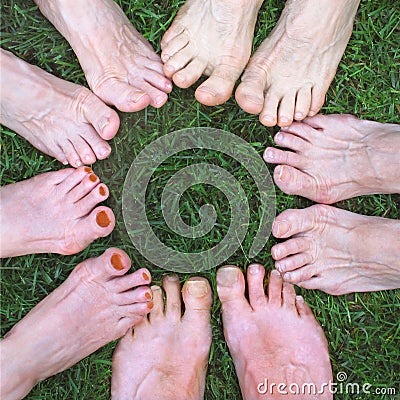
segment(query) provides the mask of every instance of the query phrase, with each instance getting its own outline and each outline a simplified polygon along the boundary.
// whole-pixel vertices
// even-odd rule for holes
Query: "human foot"
[[[181,88],[187,88],[192,85],[204,74],[211,77],[198,87],[195,94],[196,98],[200,103],[210,106],[221,104],[228,100],[232,93],[233,88],[249,59],[257,16],[262,0],[208,0],[204,1],[186,0],[186,3],[182,6],[169,29],[164,35],[161,43],[162,53],[161,57],[165,64],[164,69],[166,75],[173,78],[174,83]]]
[[[236,100],[242,109],[253,114],[260,114],[260,122],[267,126],[289,126],[293,120],[301,120],[318,112],[324,103],[325,95],[334,76],[338,65],[351,35],[353,22],[360,0],[287,0],[286,4],[279,21],[269,36],[251,58],[236,91]]]
[[[275,263],[276,269],[282,273],[284,280],[308,289],[320,289],[330,294],[337,295],[355,292],[362,292],[384,290],[400,288],[400,264],[398,253],[400,246],[400,221],[370,216],[363,216],[329,206],[321,205],[315,205],[302,210],[286,210],[277,217],[273,224],[273,235],[278,238],[291,238],[284,242],[276,245],[271,250]]]
[[[0,60],[2,73],[0,74],[2,95],[1,108],[1,123],[20,134],[39,150],[55,158],[64,164],[70,163],[73,167],[94,163],[98,159],[104,159],[110,154],[111,148],[106,141],[114,137],[119,127],[119,119],[117,113],[106,105],[86,88],[60,79],[18,58],[9,52],[2,50]]]
[[[267,399],[332,399],[327,386],[333,380],[328,351],[328,346],[323,331],[315,319],[310,309],[301,296],[296,296],[293,285],[283,282],[279,272],[272,271],[269,281],[268,296],[265,295],[263,282],[265,271],[261,265],[253,264],[247,270],[249,301],[245,298],[245,282],[243,274],[237,267],[227,266],[220,268],[217,273],[217,285],[218,295],[222,303],[222,315],[225,337],[233,360],[244,400]],[[320,394],[312,396],[307,392],[301,393],[303,383],[313,387]],[[287,393],[278,392],[278,387]]]
[[[161,107],[167,100],[167,95],[172,89],[172,84],[164,75],[160,58],[154,51],[151,46],[137,31],[117,4],[112,0],[93,0],[89,2],[82,2],[74,0],[34,0],[42,12],[68,41],[73,49],[85,74],[89,86],[98,97],[108,104],[116,106],[120,111],[131,112],[141,110],[150,104],[155,107]]]
[[[131,330],[122,338],[115,351],[113,359],[112,376],[112,398],[116,400],[126,400],[130,399],[141,400],[198,400],[203,399],[208,358],[211,342],[210,309],[212,300],[211,289],[206,279],[197,277],[189,279],[183,286],[182,295],[185,308],[184,316],[181,316],[181,297],[179,281],[176,276],[164,278],[163,285],[166,295],[166,303],[164,312],[163,298],[161,288],[157,286],[152,287],[154,307],[149,316]]]
[[[126,253],[118,249],[108,249],[102,256],[84,261],[76,267],[66,281],[28,313],[20,322],[16,324],[0,343],[1,349],[1,398],[5,400],[23,398],[36,383],[68,368],[106,344],[123,336],[129,328],[142,320],[152,307],[151,291],[147,286],[152,279],[148,269],[141,269],[131,274],[123,276],[130,268],[130,261]]]
[[[270,163],[281,164],[275,168],[274,179],[279,188],[286,193],[300,195],[320,203],[329,204],[361,195],[383,193],[400,193],[400,125],[380,123],[360,120],[350,115],[319,115],[307,119],[302,123],[295,123],[284,129],[275,136],[275,143],[293,151],[284,151],[271,147],[267,148],[264,154],[264,160]]]
[[[112,210],[104,206],[94,207],[99,203],[108,198],[109,193],[107,188],[92,171],[89,167],[81,167],[75,170],[70,168],[54,172],[45,173],[28,180],[5,186],[0,189],[1,213],[0,238],[0,257],[8,257],[38,253],[57,253],[66,255],[76,253],[84,249],[95,239],[109,235],[115,226],[115,218]]]

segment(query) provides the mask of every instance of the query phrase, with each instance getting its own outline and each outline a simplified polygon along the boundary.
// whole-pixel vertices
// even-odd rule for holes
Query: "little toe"
[[[262,112],[264,103],[264,95],[265,79],[261,78],[266,74],[259,74],[254,72],[250,70],[246,70],[242,77],[241,82],[237,88],[235,94],[236,101],[243,110],[251,114],[259,114]]]
[[[287,194],[298,195],[305,197],[312,200],[322,200],[318,193],[317,185],[313,177],[291,166],[287,165],[278,165],[274,171],[274,180],[276,184],[283,192]]]
[[[268,303],[275,306],[281,306],[282,304],[282,296],[283,280],[281,274],[276,270],[272,270],[270,274],[268,288]]]
[[[274,140],[274,141],[278,146],[283,147],[290,149],[294,151],[304,151],[304,149],[308,147],[308,142],[301,138],[297,136],[290,133],[284,131],[280,131],[275,135]]]
[[[303,237],[297,237],[275,245],[272,247],[271,252],[272,256],[276,261],[281,260],[289,256],[311,250],[311,244],[310,240]]]
[[[279,272],[284,273],[288,271],[293,271],[304,266],[313,263],[313,258],[310,252],[304,252],[287,257],[275,262],[275,267]]]
[[[283,306],[287,307],[287,308],[295,310],[296,295],[295,290],[293,285],[287,282],[283,282],[282,297],[282,302]]]
[[[310,110],[311,102],[311,89],[309,88],[302,88],[298,90],[296,98],[296,102],[294,118],[295,120],[300,121],[307,117]]]
[[[188,35],[184,32],[182,32],[182,33],[174,37],[173,40],[170,40],[162,45],[161,59],[164,63],[168,62],[168,60],[178,52],[182,50],[189,43],[189,39]]]
[[[278,116],[278,125],[281,127],[286,127],[291,125],[293,121],[293,118],[295,110],[295,93],[286,93],[284,97],[282,99],[279,105]]]
[[[187,66],[173,75],[173,81],[178,87],[186,89],[192,85],[200,78],[204,71],[207,63],[203,60],[199,58],[196,58],[190,62]]]
[[[266,93],[263,108],[259,118],[260,122],[265,126],[271,127],[276,125],[278,121],[278,111],[279,105],[281,101],[281,97],[274,93],[273,94],[269,89]]]
[[[163,280],[163,287],[165,291],[166,295],[165,314],[167,318],[175,320],[181,320],[181,295],[179,277],[176,275],[168,275]]]
[[[155,322],[164,316],[164,306],[163,295],[162,290],[160,286],[155,285],[151,287],[153,302],[153,308],[151,311],[149,318],[151,323]]]
[[[186,281],[182,290],[182,295],[185,306],[185,312],[182,320],[189,321],[200,329],[207,328],[210,324],[210,315],[212,300],[212,291],[207,279],[199,277],[194,277]]]
[[[310,279],[316,275],[315,265],[305,265],[305,266],[289,272],[285,272],[283,275],[283,278],[285,282],[289,282],[295,284],[306,281]]]
[[[85,163],[81,158],[71,141],[68,140],[63,142],[61,146],[63,154],[65,155],[65,157],[70,165],[75,168],[78,168],[84,165]]]
[[[265,307],[267,301],[266,296],[264,290],[264,282],[265,270],[263,266],[258,264],[251,264],[247,270],[247,278],[249,297],[250,304],[254,310],[259,309]]]
[[[240,312],[246,312],[251,311],[250,305],[245,297],[245,280],[242,272],[238,267],[229,265],[220,268],[217,272],[217,292],[222,305],[225,316],[229,321],[234,320]]]
[[[216,67],[209,78],[198,87],[195,93],[196,99],[201,103],[208,106],[214,106],[222,104],[228,100],[231,97],[233,90],[235,84],[240,75],[241,70],[238,70],[234,67],[226,65],[221,65]]]
[[[272,147],[267,147],[264,153],[263,157],[266,162],[276,164],[282,164],[292,166],[298,168],[302,168],[304,164],[304,160],[303,157],[295,152],[282,150]]]

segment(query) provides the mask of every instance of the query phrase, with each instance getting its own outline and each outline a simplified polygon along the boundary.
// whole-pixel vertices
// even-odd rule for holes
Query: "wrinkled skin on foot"
[[[21,135],[39,150],[55,158],[65,165],[69,163],[73,167],[94,163],[97,159],[101,160],[106,158],[112,150],[107,141],[115,136],[119,126],[119,118],[116,112],[108,107],[96,96],[86,88],[57,78],[35,66],[29,64],[16,57],[12,53],[1,50],[0,64],[2,72],[0,76],[2,94],[1,109],[1,123]]]
[[[271,147],[267,148],[264,154],[265,161],[280,165],[275,168],[274,179],[279,188],[286,193],[300,195],[320,203],[328,204],[366,194],[393,193],[400,193],[400,125],[380,123],[360,120],[350,115],[337,115],[318,115],[314,117],[305,119],[303,123],[293,123],[290,127],[282,129],[275,137],[275,143],[279,146],[287,148],[292,151],[281,150]]]
[[[339,295],[355,292],[362,292],[394,289],[400,287],[400,264],[398,254],[400,246],[400,221],[376,217],[359,215],[347,211],[324,205],[315,205],[302,210],[286,210],[275,219],[273,226],[273,235],[278,238],[287,240],[274,246],[271,250],[272,256],[276,261],[275,265],[277,270],[281,272],[285,281],[290,282],[307,289],[318,289],[334,295]]]
[[[329,358],[327,341],[321,328],[315,319],[310,309],[301,296],[296,296],[293,285],[284,282],[278,271],[274,270],[270,275],[267,296],[264,290],[264,280],[265,270],[261,265],[253,264],[247,270],[248,301],[245,296],[245,280],[241,270],[233,266],[224,266],[217,271],[217,291],[222,304],[222,316],[225,336],[235,367],[244,400],[269,399],[285,399],[300,400],[321,399],[325,400],[334,398],[327,388],[323,394],[315,395],[292,394],[288,389],[291,385],[297,385],[301,388],[304,383],[313,384],[317,392],[321,390],[322,385],[332,381],[332,372]],[[287,394],[283,395],[278,392],[277,386],[272,385],[286,384]]]
[[[76,55],[84,72],[89,86],[95,94],[107,104],[113,105],[121,111],[128,112],[138,111],[150,105],[158,108],[164,105],[172,88],[172,84],[164,75],[160,58],[154,51],[149,43],[140,35],[120,8],[113,0],[94,0],[90,2],[83,2],[75,0],[58,0],[54,1],[44,0],[35,0],[41,11],[53,24],[62,35],[68,40]]]
[[[161,45],[162,51],[161,57],[164,63],[164,71],[167,76],[173,79],[174,83],[181,88],[187,88],[194,84],[203,74],[210,77],[198,87],[195,93],[196,98],[200,103],[210,106],[221,104],[230,98],[235,84],[242,72],[250,57],[255,25],[259,8],[262,4],[262,0],[206,0],[202,1],[192,0],[187,0],[178,13],[174,20],[172,25],[164,35]]]
[[[212,299],[212,293],[209,283],[203,278],[197,277],[189,279],[184,285],[181,292],[178,276],[170,276],[163,279],[163,286],[166,296],[166,301],[164,306],[162,290],[157,286],[152,287],[154,306],[149,316],[131,330],[122,338],[115,351],[113,359],[112,376],[112,400],[126,400],[130,399],[141,400],[200,400],[204,398],[205,379],[211,342],[210,310]],[[185,308],[185,313],[181,314],[182,298]]]
[[[81,167],[75,170],[71,168],[53,172],[45,173],[27,180],[5,186],[0,189],[1,214],[0,237],[0,257],[9,257],[27,254],[43,253],[74,254],[84,249],[95,239],[109,235],[115,226],[115,218],[111,209],[97,204],[107,199],[109,195],[108,189],[93,172],[89,167]]]
[[[131,265],[129,258],[124,252],[118,249],[109,249],[99,257],[86,260],[76,267],[65,282],[43,300],[12,328],[0,342],[1,352],[1,399],[6,400],[22,399],[36,383],[68,368],[106,344],[121,337],[134,325],[140,322],[152,307],[150,287],[144,286],[150,284],[151,276],[147,269],[141,269],[131,274],[126,274]]]
[[[241,83],[236,90],[236,99],[241,108],[247,112],[254,114],[260,114],[260,122],[266,126],[273,126],[277,124],[282,127],[288,126],[295,120],[302,120],[308,116],[312,116],[318,113],[324,102],[326,93],[335,75],[337,67],[344,52],[352,32],[353,22],[360,0],[287,0],[281,16],[274,29],[251,58],[241,79]]]

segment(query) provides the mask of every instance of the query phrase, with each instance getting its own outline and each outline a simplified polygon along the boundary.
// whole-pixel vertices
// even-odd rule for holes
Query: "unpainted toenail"
[[[251,264],[249,267],[249,271],[251,275],[255,275],[259,273],[260,271],[260,266],[257,264]]]
[[[109,152],[109,148],[107,147],[101,147],[99,150],[99,155],[102,157],[108,154]]]
[[[85,165],[84,170],[86,173],[90,173],[93,172],[91,168],[87,166],[86,167]]]
[[[155,100],[156,105],[162,104],[165,100],[165,97],[163,96],[157,96]]]
[[[154,305],[153,301],[151,301],[147,303],[148,310],[149,308],[150,310],[153,309]]]
[[[198,281],[192,280],[186,282],[186,285],[188,289],[189,294],[193,296],[194,297],[198,298],[202,297],[208,293],[208,288],[207,284],[203,281]]]
[[[231,267],[223,267],[218,271],[217,276],[217,284],[224,287],[230,287],[234,285],[238,280],[239,275],[239,271],[237,268]]]
[[[170,73],[176,72],[175,71],[175,70],[174,66],[167,64],[166,64],[164,68]]]
[[[267,149],[265,153],[265,159],[269,160],[273,160],[274,158],[274,151],[271,149]]]
[[[296,301],[300,303],[304,303],[304,298],[302,296],[298,295],[296,297]]]
[[[147,300],[151,300],[152,298],[152,294],[149,292],[147,292],[145,293],[145,297]]]
[[[281,275],[279,271],[276,269],[275,269],[271,271],[271,275],[272,274],[276,276],[280,276]]]
[[[288,281],[289,280],[291,279],[291,274],[290,273],[286,273],[283,275],[283,279]]]
[[[278,177],[279,180],[283,181],[287,180],[289,176],[289,172],[287,168],[286,167],[282,165],[281,167],[280,165],[280,169]]]
[[[168,281],[175,282],[179,280],[179,277],[176,275],[168,275],[167,278]]]
[[[261,117],[262,121],[268,122],[272,122],[276,119],[272,116],[268,115],[262,115]]]
[[[84,164],[80,161],[82,160],[76,160],[75,163],[77,166],[78,167],[82,166]]]
[[[287,221],[283,220],[279,221],[274,221],[273,224],[273,229],[276,233],[278,237],[279,237],[287,233],[289,229],[289,225]]]
[[[145,272],[142,272],[142,278],[147,281],[150,280],[150,276]]]
[[[124,268],[124,266],[122,262],[122,258],[121,258],[120,254],[113,254],[111,258],[111,263],[116,270],[123,270]]]
[[[143,98],[146,94],[147,93],[141,92],[143,93],[139,93],[134,96],[131,100],[134,104],[135,103],[139,102],[139,100]]]
[[[296,113],[295,116],[296,119],[302,119],[303,118],[303,114],[301,113]]]
[[[216,92],[208,87],[209,86],[203,86],[198,89],[198,90],[209,94],[215,97],[216,96]]]
[[[278,132],[275,136],[275,142],[280,142],[282,140],[283,136],[281,132]]]
[[[96,222],[100,227],[104,228],[110,225],[111,222],[105,210],[98,212],[96,218]]]
[[[280,122],[286,123],[290,121],[290,119],[286,117],[280,117]]]
[[[105,196],[106,195],[106,191],[104,187],[103,186],[99,186],[99,192],[101,196]]]
[[[98,178],[97,177],[96,175],[92,173],[92,174],[89,175],[89,180],[92,182],[96,182]]]
[[[248,95],[246,95],[246,100],[254,104],[261,105],[264,103],[264,99],[259,97]]]
[[[109,119],[104,119],[100,121],[99,126],[100,131],[104,131],[103,130],[109,123]]]

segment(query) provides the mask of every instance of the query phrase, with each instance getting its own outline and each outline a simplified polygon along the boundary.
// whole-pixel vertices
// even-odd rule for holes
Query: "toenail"
[[[298,295],[296,297],[296,301],[300,303],[304,303],[304,298],[302,296]]]
[[[252,103],[255,104],[262,105],[264,102],[263,98],[253,96],[249,95],[246,96],[246,100],[247,100]]]
[[[101,157],[107,155],[109,152],[109,148],[107,147],[101,147],[99,150],[99,154]]]
[[[118,254],[113,254],[111,258],[111,263],[116,270],[122,270],[124,269],[124,265],[123,265],[121,256]]]
[[[175,70],[174,66],[166,64],[164,68],[169,72],[171,73],[175,72]]]
[[[82,166],[84,164],[80,161],[82,160],[76,160],[75,163],[77,166],[78,167]]]
[[[92,173],[92,174],[89,175],[89,180],[92,182],[96,182],[98,178],[97,177],[96,175]]]
[[[288,281],[289,280],[291,279],[291,274],[290,273],[286,273],[283,275],[283,279]]]
[[[276,119],[272,116],[268,115],[265,115],[261,116],[262,121],[268,122],[272,122]]]
[[[161,56],[162,61],[165,63],[170,59],[170,55],[166,54],[163,53]]]
[[[287,123],[291,120],[289,118],[285,117],[280,117],[280,122],[285,123]]]
[[[279,271],[276,269],[275,269],[271,271],[271,275],[272,274],[276,276],[280,276],[281,275]]]
[[[208,87],[207,86],[203,86],[198,89],[198,90],[206,93],[210,94],[215,97],[216,96],[216,92]]]
[[[99,126],[100,131],[104,131],[103,130],[109,123],[109,119],[104,119],[100,121]]]
[[[172,90],[173,86],[172,87],[172,83],[168,82],[169,83],[165,83],[167,84],[165,85],[167,90]]]
[[[88,173],[93,172],[91,168],[86,166],[85,168],[84,166],[84,171]]]
[[[106,195],[106,191],[104,187],[102,186],[99,187],[99,192],[101,196],[105,196]]]
[[[192,281],[186,281],[186,285],[188,289],[189,294],[193,296],[194,297],[198,298],[202,297],[208,293],[208,288],[207,284],[203,281],[190,280]]]
[[[143,279],[147,281],[150,280],[150,276],[145,272],[142,272],[142,275]]]
[[[152,298],[152,294],[149,292],[147,292],[145,293],[145,297],[147,300],[151,300]]]
[[[228,287],[230,287],[234,285],[238,280],[239,275],[239,271],[237,268],[229,267],[223,267],[218,271],[217,276],[217,284],[221,286]]]
[[[259,273],[260,271],[260,266],[257,264],[253,264],[249,266],[249,271],[251,275],[255,275]]]
[[[296,113],[295,116],[296,119],[302,119],[303,118],[303,114],[301,113]]]
[[[288,180],[289,176],[289,172],[287,168],[286,167],[282,165],[281,167],[280,165],[280,170],[279,172],[278,179],[282,181]]]
[[[99,226],[104,228],[110,225],[111,222],[106,211],[103,210],[98,213],[96,217],[96,221]]]
[[[162,104],[165,100],[165,96],[157,96],[155,100],[155,104],[157,105]]]
[[[130,100],[134,103],[140,102],[138,101],[143,98],[146,94],[147,93],[142,92],[137,94]]]
[[[315,115],[316,113],[315,112],[310,110],[308,115],[311,117]]]
[[[168,281],[175,282],[179,280],[178,276],[176,275],[168,275],[167,278]]]
[[[282,253],[282,251],[280,247],[276,247],[278,248],[274,249],[275,254],[275,258],[280,259],[280,257]]]
[[[147,306],[150,310],[153,309],[154,305],[153,301],[149,301],[151,302],[148,302]]]
[[[273,229],[276,233],[278,237],[283,235],[287,233],[289,230],[289,225],[287,221],[283,220],[281,221],[274,221],[273,224]]]
[[[273,160],[274,158],[274,151],[271,149],[267,149],[265,153],[265,154],[264,158],[269,160]]]
[[[87,163],[91,163],[92,159],[90,155],[85,155],[84,158],[86,162]]]

